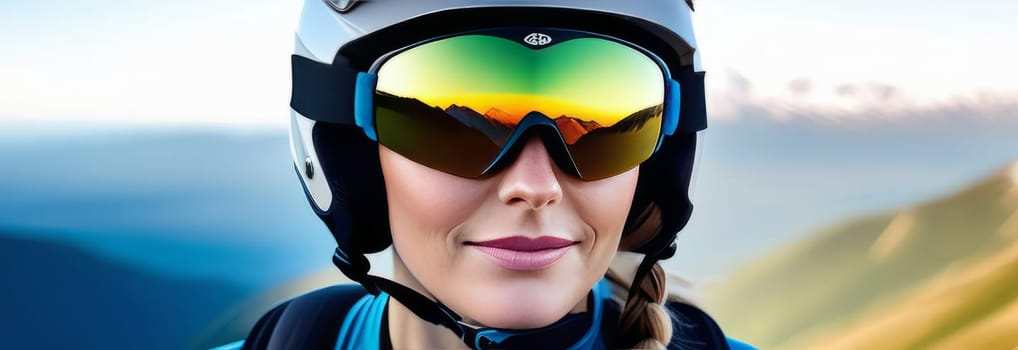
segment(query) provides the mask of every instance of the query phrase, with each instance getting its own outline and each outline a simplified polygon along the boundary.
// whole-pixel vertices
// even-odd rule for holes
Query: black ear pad
[[[333,196],[331,207],[325,212],[317,213],[332,233],[340,248],[349,255],[374,253],[383,250],[391,244],[386,194],[378,156],[378,144],[367,138],[360,127],[322,122],[317,122],[311,133],[323,173],[326,177]]]
[[[641,165],[637,187],[631,209],[624,229],[625,233],[631,232],[644,223],[640,222],[641,215],[649,206],[657,206],[661,213],[661,221],[660,229],[655,236],[632,251],[651,255],[667,248],[672,244],[680,230],[687,224],[692,212],[692,205],[688,193],[693,168],[696,146],[696,133],[684,133],[665,138],[659,151]]]

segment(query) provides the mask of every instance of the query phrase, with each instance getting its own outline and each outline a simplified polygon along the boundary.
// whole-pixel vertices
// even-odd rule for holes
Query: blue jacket
[[[293,299],[278,306],[262,317],[245,340],[241,340],[215,348],[214,350],[255,349],[391,349],[390,336],[387,327],[386,311],[389,298],[388,294],[370,295],[358,285],[342,285],[324,288]],[[592,291],[590,312],[569,315],[554,325],[556,337],[537,336],[492,330],[486,337],[497,340],[499,348],[528,348],[611,349],[620,312],[615,303],[610,301],[607,281],[601,280]],[[714,320],[693,305],[670,301],[667,306],[673,315],[673,340],[667,349],[719,349],[746,350],[755,348],[745,343],[725,336]]]

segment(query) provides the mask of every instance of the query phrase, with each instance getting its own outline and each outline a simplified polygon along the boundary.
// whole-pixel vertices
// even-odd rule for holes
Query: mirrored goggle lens
[[[576,38],[533,49],[513,40],[487,35],[464,35],[427,43],[402,52],[390,58],[379,67],[375,96],[375,125],[380,143],[414,161],[458,176],[479,177],[496,161],[507,142],[524,118],[546,118],[555,125],[581,178],[595,179],[613,176],[636,166],[652,154],[660,138],[665,90],[664,72],[655,61],[641,52],[622,43],[595,37]]]

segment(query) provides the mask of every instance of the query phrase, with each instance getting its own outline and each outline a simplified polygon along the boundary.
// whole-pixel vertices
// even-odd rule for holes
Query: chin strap
[[[511,330],[473,326],[463,322],[461,317],[443,304],[429,299],[412,289],[387,279],[368,274],[371,265],[363,254],[349,256],[338,247],[333,256],[333,263],[348,277],[364,286],[371,294],[376,295],[383,291],[400,302],[421,319],[434,324],[441,325],[451,330],[470,348],[477,350],[496,347],[517,336],[534,335],[558,328],[556,324],[536,329],[522,330]],[[585,344],[594,340],[599,332],[602,305],[598,299],[593,304],[593,321],[591,326],[578,343],[569,348],[586,348]],[[606,291],[602,290],[603,286],[599,285],[594,288],[594,299],[603,298]]]
[[[420,318],[431,323],[444,326],[450,329],[472,349],[478,349],[499,344],[495,340],[485,337],[480,330],[463,323],[461,317],[440,302],[433,301],[412,289],[387,279],[368,274],[370,264],[364,255],[359,254],[352,257],[345,254],[342,249],[337,248],[333,257],[334,264],[348,277],[364,286],[369,293],[376,295],[382,290],[400,302]]]

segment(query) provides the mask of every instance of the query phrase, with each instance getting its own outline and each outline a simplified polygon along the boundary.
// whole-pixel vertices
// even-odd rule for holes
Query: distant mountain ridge
[[[624,118],[610,127],[614,132],[630,132],[641,128],[649,121],[655,118],[663,117],[663,107],[662,103],[657,105],[651,106],[635,112]]]
[[[494,107],[488,109],[482,116],[488,119],[497,122],[503,125],[511,126],[515,126],[517,122],[521,119],[521,117],[502,110]]]
[[[507,140],[512,129],[495,118],[488,117],[487,115],[483,115],[466,106],[460,106],[453,104],[446,108],[444,111],[464,125],[481,132],[498,144],[504,144]]]
[[[764,348],[926,348],[938,346],[949,348],[996,348],[1018,344],[1018,333],[1013,329],[985,326],[989,322],[999,322],[998,310],[1017,310],[1018,293],[1018,162],[955,194],[892,213],[876,215],[846,222],[823,231],[809,239],[749,264],[715,289],[712,310],[729,330]],[[923,295],[952,295],[952,304],[928,298]],[[910,317],[918,313],[927,315],[920,318]],[[955,283],[960,278],[971,282]]]
[[[589,131],[575,119],[567,117],[559,117],[554,120],[563,138],[568,144],[572,144]]]
[[[418,99],[403,97],[379,91],[380,100],[382,104],[390,108],[420,115],[427,115],[431,118],[436,118],[433,112],[441,111],[447,115],[452,117],[463,125],[480,132],[499,145],[504,144],[510,135],[513,128],[521,117],[497,108],[490,108],[483,114],[467,106],[452,104],[443,109],[439,107],[430,105]],[[582,137],[594,131],[607,132],[626,132],[635,130],[643,126],[646,122],[655,117],[660,117],[663,110],[663,105],[656,105],[634,112],[613,125],[605,126],[593,121],[565,115],[561,115],[552,119],[560,131],[565,141],[569,144],[574,144]]]

